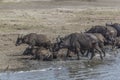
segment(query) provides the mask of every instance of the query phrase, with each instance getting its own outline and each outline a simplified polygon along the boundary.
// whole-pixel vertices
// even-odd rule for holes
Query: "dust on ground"
[[[107,7],[103,5],[102,7],[100,6],[94,7],[97,5],[93,6],[89,5],[84,7],[85,6],[77,6],[77,7],[73,5],[70,6],[70,2],[68,0],[69,4],[66,8],[66,6],[62,6],[62,7],[59,5],[63,3],[61,2],[53,2],[55,3],[47,2],[42,2],[49,5],[45,5],[47,6],[39,5],[43,3],[41,2],[28,2],[12,3],[14,2],[6,3],[0,3],[0,47],[0,70],[2,71],[7,69],[11,70],[22,69],[27,66],[28,67],[35,64],[31,64],[32,61],[30,60],[25,60],[31,56],[22,56],[22,52],[24,51],[27,46],[26,45],[22,45],[18,47],[15,46],[15,42],[17,38],[18,34],[25,34],[23,35],[30,33],[40,33],[45,34],[52,40],[50,41],[55,41],[55,38],[59,35],[63,36],[74,32],[83,32],[91,27],[95,25],[105,25],[106,22],[120,22],[120,8],[114,6],[112,7]],[[81,3],[87,5],[87,3],[83,2]],[[53,7],[48,7],[52,5],[51,4],[55,4],[51,6]],[[67,1],[63,2],[66,3],[67,3]],[[113,1],[111,0],[111,4]],[[71,3],[75,4],[74,2]],[[108,5],[107,1],[106,4]],[[96,4],[93,2],[92,2],[92,3]]]

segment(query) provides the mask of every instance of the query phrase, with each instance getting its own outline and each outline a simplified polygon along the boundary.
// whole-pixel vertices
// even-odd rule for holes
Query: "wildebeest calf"
[[[67,53],[65,53],[69,50],[65,49],[62,49],[58,52],[53,52],[53,58],[55,59],[62,60],[60,59],[65,60],[66,60]],[[73,57],[75,55],[71,52],[70,51],[68,57]]]
[[[31,53],[28,53],[32,55],[34,59],[41,60],[48,60],[48,61],[53,59],[53,55],[52,54],[49,50],[42,47],[38,48],[36,48],[28,49],[31,51],[27,51]]]

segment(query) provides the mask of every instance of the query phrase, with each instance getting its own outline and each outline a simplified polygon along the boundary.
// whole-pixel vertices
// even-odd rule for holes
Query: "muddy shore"
[[[32,69],[33,65],[37,65],[35,64],[40,62],[38,61],[31,60],[27,59],[31,56],[22,56],[22,52],[24,51],[27,46],[28,45],[22,45],[18,47],[15,46],[15,42],[17,38],[18,34],[26,34],[34,32],[35,33],[40,33],[45,34],[52,40],[50,41],[55,41],[55,38],[59,35],[63,36],[74,32],[83,32],[91,27],[95,25],[105,25],[106,22],[116,22],[120,23],[120,8],[114,6],[112,7],[101,6],[93,7],[88,5],[88,7],[80,7],[80,6],[76,8],[76,6],[72,5],[69,4],[69,7],[63,7],[55,6],[63,3],[61,1],[60,3],[53,6],[55,8],[43,8],[40,6],[36,6],[40,4],[38,3],[37,2],[35,7],[35,2],[33,2],[33,5],[32,8],[28,6],[26,8],[26,4],[32,4],[31,2],[25,2],[27,3],[20,2],[18,6],[17,4],[19,3],[14,3],[10,2],[12,3],[0,3],[0,47],[0,71],[11,70],[15,71],[16,70],[21,70],[27,68]],[[46,2],[43,3],[51,5],[50,4]],[[45,6],[43,7],[47,7],[49,6]]]

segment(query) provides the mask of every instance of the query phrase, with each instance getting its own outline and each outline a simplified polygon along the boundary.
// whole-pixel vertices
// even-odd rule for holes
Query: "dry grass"
[[[74,32],[78,32],[90,27],[94,26],[95,25],[103,25],[107,22],[118,22],[120,21],[120,17],[119,16],[120,10],[112,8],[114,9],[93,8],[89,9],[90,8],[86,9],[54,9],[42,10],[38,9],[26,10],[0,10],[0,29],[1,33],[5,33],[7,32],[14,33],[12,32],[18,33],[16,32],[23,31],[21,32],[27,31],[26,33],[32,32],[43,33],[48,34],[46,33],[57,34],[64,34]]]

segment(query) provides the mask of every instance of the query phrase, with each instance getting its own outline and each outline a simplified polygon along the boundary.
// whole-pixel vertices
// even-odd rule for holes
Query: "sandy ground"
[[[3,71],[7,69],[12,70],[21,69],[28,65],[31,62],[29,61],[28,60],[26,64],[25,58],[27,58],[26,56],[22,56],[21,57],[22,53],[27,46],[26,45],[22,45],[18,47],[15,46],[15,42],[17,38],[18,34],[25,34],[23,35],[30,33],[40,33],[45,34],[52,40],[50,41],[55,41],[55,37],[56,37],[59,35],[63,36],[74,32],[83,32],[91,27],[95,25],[105,25],[106,22],[116,22],[120,23],[120,8],[116,7],[119,6],[116,4],[118,6],[109,7],[104,6],[100,6],[94,7],[97,5],[92,6],[87,3],[82,2],[86,5],[84,6],[73,6],[75,5],[63,6],[61,8],[59,4],[62,4],[62,2],[57,3],[45,2],[47,3],[43,2],[45,4],[49,4],[47,5],[39,5],[42,3],[30,2],[26,2],[26,3],[21,2],[19,3],[0,3],[0,47],[0,71]],[[53,7],[49,7],[49,5],[53,4],[55,4],[51,6]],[[89,4],[96,4],[93,2]],[[63,5],[65,5],[64,3],[63,1]],[[71,3],[75,4],[74,2]],[[116,1],[115,1],[116,3],[118,2]],[[103,2],[102,0],[101,3]]]

